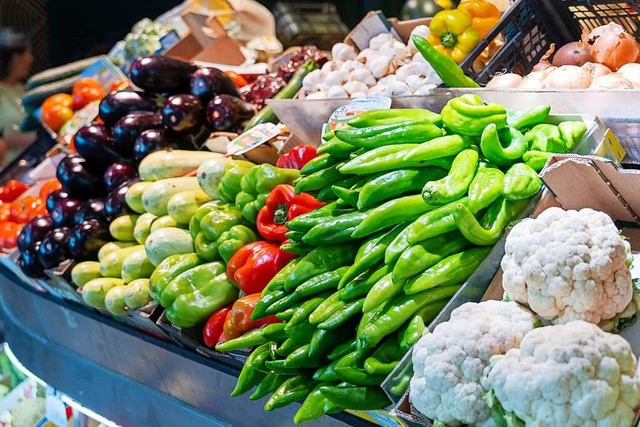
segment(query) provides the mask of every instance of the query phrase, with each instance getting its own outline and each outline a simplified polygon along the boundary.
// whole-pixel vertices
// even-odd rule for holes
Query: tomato
[[[82,108],[92,101],[100,100],[106,96],[105,92],[102,88],[86,87],[79,90],[73,94],[73,102],[72,107],[74,110],[78,110]]]
[[[51,192],[62,189],[61,184],[57,179],[52,179],[47,181],[42,185],[42,186],[39,193],[39,197],[44,201]]]
[[[68,94],[61,93],[59,94],[53,95],[49,97],[43,102],[42,106],[42,110],[50,108],[55,105],[63,105],[67,107],[71,107],[72,103],[72,96]]]
[[[0,223],[0,246],[10,249],[17,247],[17,238],[23,227],[23,226],[14,222],[6,222]]]
[[[53,132],[58,132],[67,121],[70,120],[73,115],[73,110],[69,107],[60,104],[56,104],[47,108],[42,108],[41,116],[42,122],[46,124]]]
[[[225,71],[225,73],[239,88],[244,86],[248,84],[247,80],[241,75],[233,71]]]
[[[12,202],[29,188],[29,185],[17,180],[10,180],[4,187],[0,187],[0,201],[5,202]]]
[[[10,217],[11,205],[11,203],[5,203],[1,205],[0,206],[0,223],[8,221]]]
[[[10,204],[10,220],[20,224],[25,224],[36,216],[42,214],[46,214],[46,209],[45,204],[39,196],[30,195],[15,201]]]
[[[78,80],[74,85],[72,91],[72,96],[86,88],[103,89],[102,85],[94,78],[89,78],[85,77]]]

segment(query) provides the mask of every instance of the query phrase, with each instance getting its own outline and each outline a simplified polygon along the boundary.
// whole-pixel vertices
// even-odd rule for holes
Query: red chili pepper
[[[236,338],[242,335],[247,331],[258,328],[263,325],[281,322],[276,316],[268,316],[257,321],[251,320],[251,315],[260,299],[260,293],[253,293],[255,294],[246,295],[235,301],[231,310],[227,315],[224,325],[223,331],[224,337],[228,340]]]
[[[308,162],[317,156],[317,152],[315,147],[310,145],[299,145],[290,150],[288,153],[279,156],[276,166],[282,168],[301,170]]]
[[[3,202],[12,202],[29,188],[29,185],[19,181],[15,180],[9,180],[4,187],[0,187],[0,200]]]
[[[228,314],[232,308],[232,304],[230,304],[213,313],[205,324],[203,331],[203,339],[207,347],[212,348],[219,342],[223,334],[224,324]]]
[[[266,200],[264,207],[259,211],[256,222],[259,234],[265,239],[279,242],[283,242],[287,239],[285,234],[289,231],[284,223],[300,215],[314,210],[324,205],[311,195],[306,193],[296,195],[294,186],[282,184],[275,187],[269,194]]]
[[[273,242],[259,241],[245,245],[236,252],[229,261],[227,268],[227,276],[238,285],[239,288],[246,294],[260,293],[274,276],[279,271],[285,266],[287,262],[297,256],[288,252],[280,250],[279,245]]]
[[[241,75],[233,71],[225,71],[224,73],[240,88],[248,84],[247,80]]]

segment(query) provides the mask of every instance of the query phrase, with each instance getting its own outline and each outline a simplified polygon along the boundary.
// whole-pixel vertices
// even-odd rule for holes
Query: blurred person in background
[[[35,140],[37,136],[35,132],[24,133],[19,131],[20,124],[26,116],[21,103],[21,98],[25,92],[24,83],[28,76],[33,59],[28,38],[25,34],[12,28],[0,28],[0,168],[4,167],[14,159]]]

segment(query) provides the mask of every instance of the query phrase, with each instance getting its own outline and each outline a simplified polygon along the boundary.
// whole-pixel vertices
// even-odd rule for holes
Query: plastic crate
[[[312,44],[321,49],[330,50],[333,45],[343,40],[350,30],[341,20],[333,3],[293,3],[277,2],[273,11],[276,22],[276,31],[278,39],[286,46],[300,46],[308,44]]]
[[[465,72],[481,84],[486,84],[497,72],[514,72],[520,74],[529,73],[553,43],[558,47],[572,41],[579,40],[584,28],[589,29],[611,22],[617,22],[637,37],[640,30],[640,0],[633,0],[624,2],[589,0],[518,0],[503,16],[501,20],[464,61],[461,65]],[[474,70],[473,63],[487,47],[500,36],[504,37],[505,43],[482,70]]]

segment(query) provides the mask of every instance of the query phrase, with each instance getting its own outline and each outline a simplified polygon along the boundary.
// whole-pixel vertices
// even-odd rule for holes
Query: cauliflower
[[[630,271],[626,264],[628,244],[621,238],[615,225],[609,216],[604,213],[590,209],[564,211],[558,207],[545,210],[537,219],[526,219],[515,226],[506,239],[505,254],[501,263],[503,274],[502,285],[509,299],[528,305],[538,315],[554,324],[561,324],[573,320],[584,320],[596,324],[613,318],[625,310],[632,300],[633,288]]]
[[[535,329],[527,334],[517,348],[509,350],[506,355],[492,358],[491,367],[484,385],[492,391],[486,396],[495,413],[504,413],[504,419],[511,421],[507,425],[524,425],[531,427],[581,427],[585,426],[614,427],[630,427],[634,418],[634,408],[640,404],[640,379],[637,373],[637,363],[629,344],[620,336],[607,333],[593,324],[579,320],[565,324]]]
[[[486,391],[481,384],[481,380],[492,356],[505,354],[507,350],[518,346],[523,336],[535,326],[536,320],[534,315],[514,302],[488,301],[480,303],[466,303],[452,312],[450,320],[437,326],[433,333],[424,335],[414,347],[412,357],[414,368],[414,375],[410,384],[411,402],[421,413],[450,427],[454,427],[466,424],[485,426],[493,426],[490,409],[483,400],[483,395]]]

